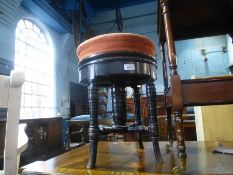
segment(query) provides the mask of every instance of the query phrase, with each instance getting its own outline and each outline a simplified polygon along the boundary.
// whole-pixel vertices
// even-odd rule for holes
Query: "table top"
[[[175,143],[171,152],[166,152],[166,142],[159,142],[164,163],[156,165],[151,142],[144,142],[145,150],[140,150],[136,142],[99,142],[97,160],[96,164],[97,168],[93,170],[86,169],[86,165],[88,160],[88,156],[89,144],[80,147],[53,158],[46,161],[38,161],[23,167],[25,173],[31,171],[57,173],[73,175],[71,174],[96,174],[103,175],[116,174],[129,175],[137,173],[144,175],[154,175],[158,173],[169,174],[178,161],[177,158],[176,145]],[[186,142],[187,150],[187,174],[233,174],[233,155],[212,153],[214,148],[218,147],[218,144],[214,142]],[[233,147],[233,142],[223,142],[224,146]]]

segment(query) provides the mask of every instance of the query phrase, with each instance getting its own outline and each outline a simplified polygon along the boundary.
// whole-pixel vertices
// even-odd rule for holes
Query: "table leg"
[[[173,169],[173,173],[176,174],[180,174],[184,172],[185,172],[186,168],[186,150],[184,136],[183,121],[182,114],[181,110],[179,111],[175,111],[176,130],[177,144],[178,153],[180,164],[178,167],[174,167]]]

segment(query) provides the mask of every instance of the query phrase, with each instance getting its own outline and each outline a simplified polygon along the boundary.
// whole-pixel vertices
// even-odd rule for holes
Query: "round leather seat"
[[[81,43],[77,49],[77,55],[79,59],[80,62],[85,59],[98,54],[112,52],[119,52],[123,51],[132,52],[136,52],[141,53],[147,55],[151,57],[155,57],[156,56],[156,52],[155,47],[152,41],[149,39],[143,36],[135,34],[127,33],[112,33],[110,34],[106,34],[97,36],[87,40],[85,42]]]

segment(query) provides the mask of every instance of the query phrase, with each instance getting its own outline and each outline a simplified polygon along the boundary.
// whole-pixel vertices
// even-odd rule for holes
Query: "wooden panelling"
[[[26,133],[28,137],[28,146],[26,150],[21,154],[21,164],[25,165],[25,164],[38,160],[45,160],[59,154],[64,151],[62,137],[62,131],[61,127],[62,123],[62,118],[44,118],[40,119],[36,119],[20,120],[20,123],[26,123],[27,125],[26,129]],[[1,121],[0,124],[0,156],[4,156],[3,155],[5,136],[5,121]]]
[[[59,118],[45,118],[39,119],[23,120],[19,122],[23,123],[27,123],[27,127],[26,132],[29,138],[29,143],[28,147],[24,153],[23,152],[21,160],[22,164],[25,164],[33,161],[40,160],[44,160],[49,158],[62,152],[64,148],[63,149],[62,134],[62,118],[57,117]]]
[[[0,158],[4,157],[3,156],[5,141],[5,133],[6,125],[5,121],[0,121]]]

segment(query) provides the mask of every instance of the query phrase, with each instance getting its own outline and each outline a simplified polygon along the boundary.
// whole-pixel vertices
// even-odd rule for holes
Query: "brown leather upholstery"
[[[154,57],[156,56],[156,52],[155,47],[151,40],[143,36],[135,34],[127,33],[113,33],[109,34],[106,34],[97,36],[93,38],[89,39],[82,43],[81,43],[77,49],[77,55],[80,61],[90,56],[95,55],[101,53],[111,52],[122,51],[131,51],[140,52],[147,55]]]

